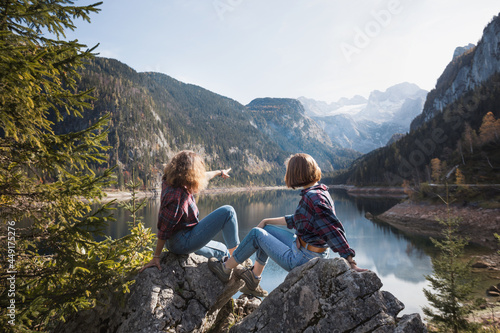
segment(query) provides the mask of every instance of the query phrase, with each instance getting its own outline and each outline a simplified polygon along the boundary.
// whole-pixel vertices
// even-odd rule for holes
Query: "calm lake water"
[[[335,206],[337,215],[344,225],[349,243],[356,251],[356,261],[360,267],[367,268],[377,273],[383,284],[382,290],[388,291],[405,304],[405,309],[399,314],[422,313],[421,307],[427,303],[422,290],[427,284],[424,275],[433,273],[430,255],[433,247],[428,240],[420,237],[409,237],[389,226],[373,222],[365,218],[365,213],[380,214],[399,201],[395,199],[352,198],[341,190],[330,190]],[[264,218],[281,216],[294,213],[300,199],[299,190],[272,190],[264,191],[202,195],[197,198],[201,218],[220,206],[227,204],[234,206],[238,216],[240,239],[244,238],[247,233]],[[263,274],[262,287],[270,292],[285,279],[287,272],[270,260]],[[155,232],[160,199],[150,199],[142,213],[145,224]],[[115,215],[118,220],[109,227],[108,234],[115,237],[120,237],[127,234],[127,224],[122,222],[129,220],[128,213],[122,209],[118,209]],[[331,257],[338,257],[336,253],[331,253]],[[219,234],[217,240],[223,240]]]

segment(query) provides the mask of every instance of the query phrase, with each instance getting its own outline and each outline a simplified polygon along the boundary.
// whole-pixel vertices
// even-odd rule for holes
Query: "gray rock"
[[[315,259],[291,271],[283,283],[274,290],[270,294],[262,303],[259,308],[231,328],[230,333],[245,332],[339,332],[427,332],[418,314],[403,317],[400,321],[395,317],[405,306],[391,294],[380,290],[382,283],[376,274],[372,272],[357,273],[349,269],[344,259]]]
[[[208,269],[207,259],[194,254],[188,255],[176,255],[169,253],[164,253],[161,259],[161,271],[154,267],[146,270],[136,276],[136,282],[132,285],[130,294],[124,299],[120,299],[114,296],[107,305],[100,305],[89,311],[82,312],[59,327],[56,332],[101,332],[135,333],[172,332],[205,332],[212,326],[219,311],[243,285],[243,282],[234,278],[225,285]]]
[[[123,298],[114,295],[108,299],[102,299],[101,304],[91,310],[81,312],[54,330],[58,332],[66,333],[91,332],[143,333],[168,332],[209,332],[214,333],[229,332],[335,332],[385,332],[427,332],[418,314],[406,315],[398,319],[397,315],[405,306],[391,294],[380,290],[382,283],[374,272],[357,273],[349,269],[344,259],[313,260],[291,271],[283,282],[263,300],[242,295],[239,299],[232,299],[233,295],[243,286],[243,282],[234,278],[224,286],[209,269],[205,258],[194,254],[188,255],[164,254],[161,259],[162,270],[151,268],[136,276],[136,282],[132,285],[130,294]]]
[[[419,314],[412,314],[410,315],[405,315],[400,319],[396,328],[394,331],[394,333],[422,332],[426,332],[427,330],[420,317]]]

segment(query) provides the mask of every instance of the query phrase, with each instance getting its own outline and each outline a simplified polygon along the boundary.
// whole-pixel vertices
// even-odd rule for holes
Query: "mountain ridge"
[[[339,168],[345,168],[349,165],[341,161],[346,158],[352,160],[361,155],[351,150],[343,148],[339,145],[331,141],[329,136],[324,131],[313,119],[307,116],[304,108],[300,101],[295,99],[279,98],[271,98],[258,98],[251,101],[246,107],[252,114],[257,128],[269,137],[281,147],[284,151],[301,152],[309,153],[316,159],[319,165],[323,170],[328,171]]]
[[[455,53],[456,57],[449,63],[437,81],[435,88],[431,90],[425,103],[422,114],[415,118],[411,123],[410,130],[414,130],[431,120],[435,115],[442,111],[445,107],[463,96],[468,92],[479,86],[494,74],[500,71],[500,20],[498,15],[493,17],[489,24],[484,28],[482,37],[475,47],[466,48],[461,52]]]
[[[283,185],[284,162],[289,155],[308,145],[304,140],[308,138],[309,132],[302,133],[300,126],[292,130],[299,134],[294,145],[285,150],[265,132],[270,128],[264,116],[256,113],[233,99],[214,93],[199,86],[184,83],[164,74],[152,72],[137,72],[118,60],[96,57],[80,72],[79,89],[84,90],[95,88],[92,94],[96,99],[91,102],[93,109],[85,112],[84,119],[66,116],[63,122],[56,123],[56,132],[60,133],[81,130],[105,114],[111,114],[106,145],[111,146],[105,166],[94,166],[96,172],[105,167],[117,166],[118,186],[122,187],[132,177],[133,171],[147,188],[157,186],[163,170],[163,166],[178,150],[191,149],[203,156],[208,169],[219,169],[223,167],[232,167],[232,177],[224,181],[225,186],[261,184],[270,185]],[[316,150],[311,152],[326,171],[345,167],[360,154],[348,150],[343,154],[343,148],[332,145],[327,135],[317,132],[316,137]],[[301,105],[297,100],[287,112],[297,118],[297,124],[306,124],[308,128],[314,125],[304,113]],[[289,100],[280,100],[282,104],[291,105]],[[293,128],[283,127],[288,131]],[[321,135],[326,140],[320,141]],[[218,179],[213,183],[218,186]]]
[[[435,88],[427,96],[422,113],[412,123],[412,127],[409,133],[391,144],[368,153],[355,161],[349,170],[334,179],[335,183],[348,183],[358,185],[393,185],[414,184],[418,187],[424,182],[437,182],[475,184],[498,184],[500,180],[500,119],[500,72],[496,66],[500,66],[500,16],[495,16],[485,29],[480,42],[475,48],[467,50],[455,58],[448,64],[439,78]],[[473,78],[485,78],[481,83]]]

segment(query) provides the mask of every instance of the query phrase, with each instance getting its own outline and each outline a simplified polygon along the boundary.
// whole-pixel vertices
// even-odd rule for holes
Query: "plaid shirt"
[[[164,182],[162,184],[161,203],[158,216],[158,221],[157,225],[158,231],[157,238],[164,240],[169,239],[176,231],[195,226],[199,222],[198,218],[199,212],[195,202],[194,196],[183,187],[175,188],[171,187]]]
[[[296,229],[296,234],[304,241],[316,247],[325,247],[329,246],[334,252],[338,252],[342,257],[346,258],[350,255],[355,257],[355,251],[349,245],[346,239],[344,228],[341,222],[336,216],[333,201],[329,193],[326,185],[320,184],[302,190],[300,194],[302,198],[294,215],[289,215],[285,216],[288,229]]]

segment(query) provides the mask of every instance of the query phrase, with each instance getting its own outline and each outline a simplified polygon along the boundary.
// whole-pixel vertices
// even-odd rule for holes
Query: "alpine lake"
[[[364,215],[368,212],[375,216],[384,212],[402,199],[391,197],[354,197],[347,194],[345,190],[337,189],[329,189],[335,204],[336,215],[343,223],[349,244],[356,252],[356,260],[359,267],[366,268],[378,274],[383,284],[382,290],[390,292],[404,304],[406,308],[398,315],[417,313],[423,315],[422,308],[428,304],[423,292],[424,288],[430,288],[424,276],[432,274],[432,266],[431,257],[436,255],[436,250],[429,238],[406,234],[386,224],[367,219]],[[201,218],[222,205],[230,205],[234,207],[238,218],[240,240],[263,219],[269,217],[276,217],[293,214],[300,200],[300,190],[274,189],[268,190],[231,191],[223,193],[201,193],[196,199]],[[287,272],[270,259],[263,274],[261,286],[270,292],[285,280]],[[111,222],[106,233],[114,238],[128,234],[128,226],[126,222],[132,220],[127,210],[118,207],[114,214],[117,222]],[[145,226],[151,228],[155,234],[160,200],[158,196],[147,200],[146,206],[139,213]],[[470,246],[466,250],[467,254],[479,254],[491,252],[491,250]],[[478,287],[478,296],[484,296],[484,291],[493,281],[482,279],[480,289]],[[337,253],[330,252],[330,258],[338,257]],[[221,233],[214,240],[223,241]]]

